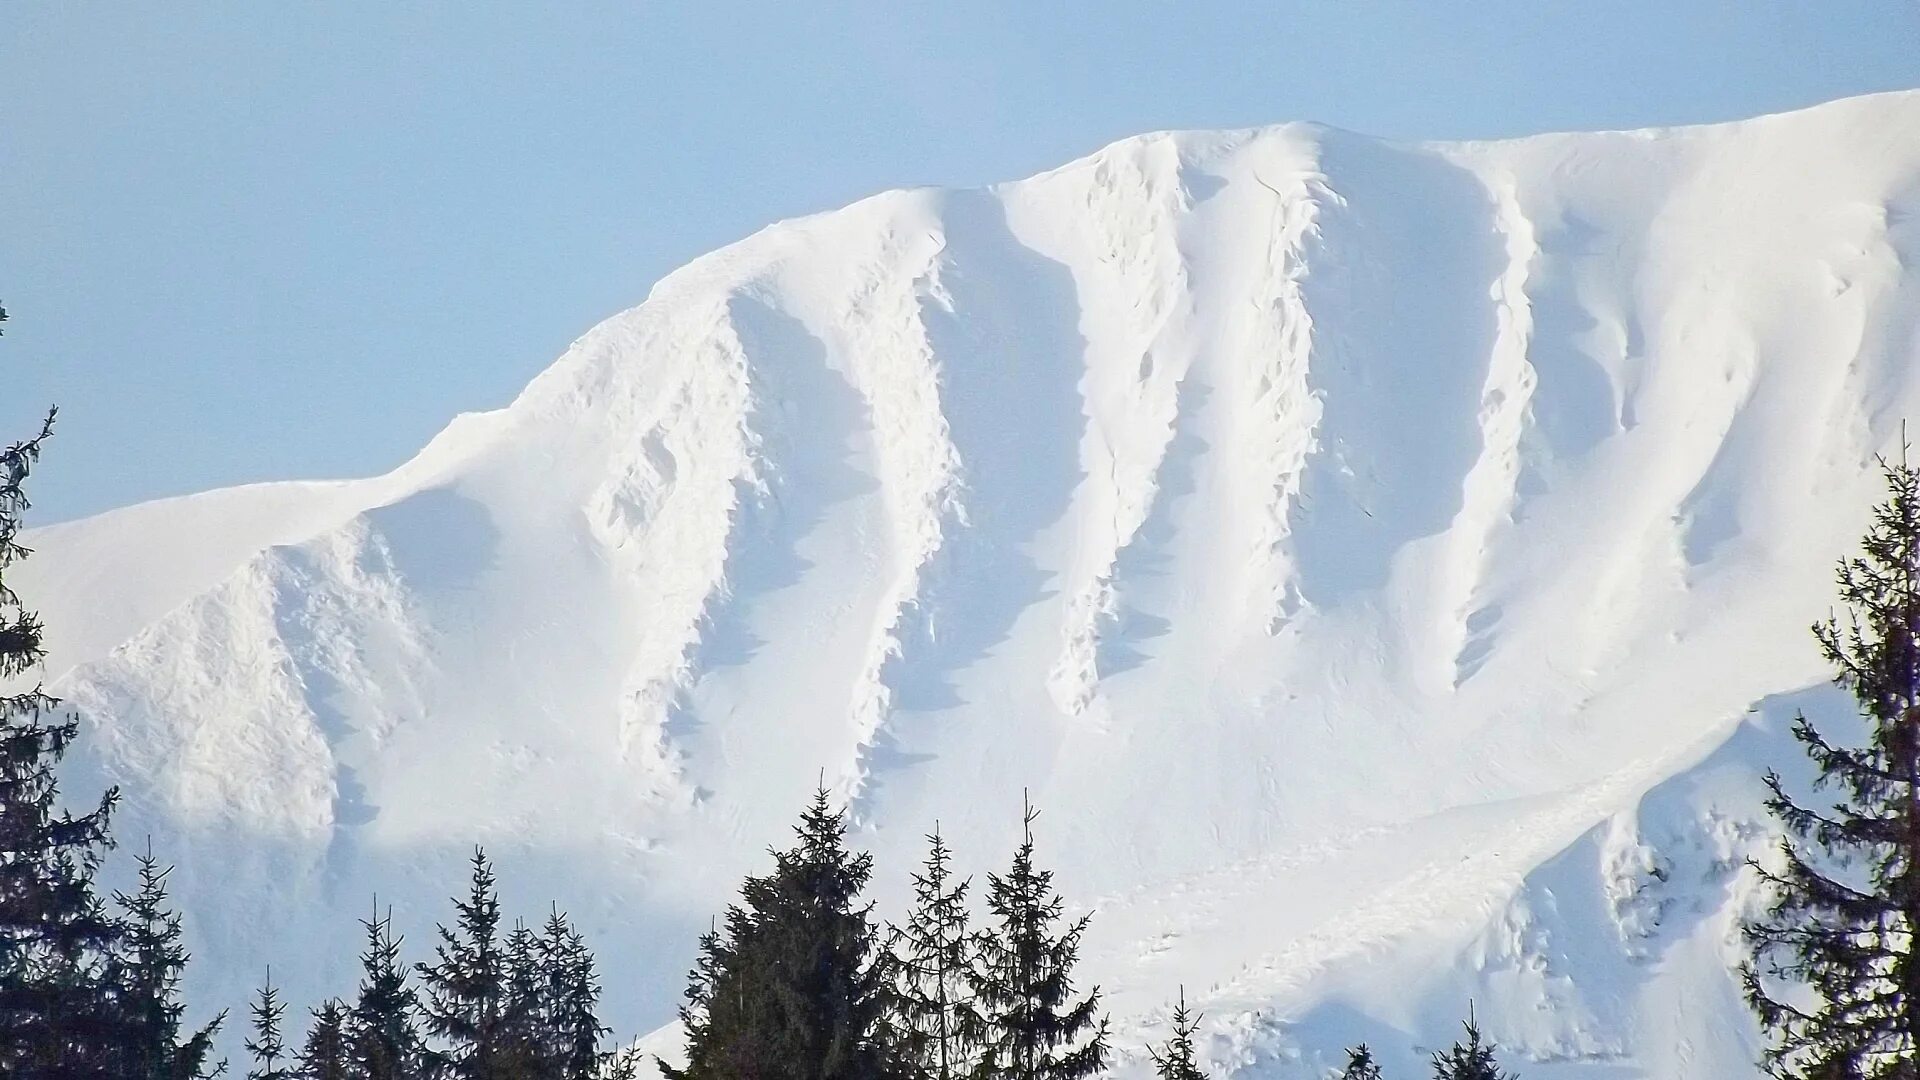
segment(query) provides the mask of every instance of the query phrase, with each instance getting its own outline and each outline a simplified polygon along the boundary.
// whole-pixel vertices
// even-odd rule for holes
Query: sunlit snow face
[[[48,622],[54,687],[90,719],[95,770],[128,786],[127,834],[164,837],[213,995],[237,1001],[268,954],[297,1005],[345,982],[332,956],[376,887],[412,941],[442,912],[472,843],[488,843],[516,910],[558,900],[626,974],[608,984],[611,1019],[625,1032],[666,1022],[695,936],[823,778],[878,859],[873,896],[890,913],[936,819],[963,875],[1000,869],[1017,837],[1023,790],[1043,809],[1036,840],[1070,902],[1095,914],[1084,959],[1127,1040],[1154,1033],[1177,986],[1207,1015],[1218,1059],[1316,1068],[1357,1040],[1395,1047],[1448,1040],[1468,998],[1501,1045],[1566,1072],[1671,1077],[1682,1045],[1714,1076],[1751,1075],[1751,1031],[1726,975],[1728,927],[1745,895],[1727,868],[1760,841],[1751,778],[1781,717],[1825,674],[1804,635],[1873,490],[1868,462],[1914,409],[1910,204],[1920,100],[1893,96],[1721,128],[1412,147],[1306,126],[1128,140],[1056,172],[984,191],[893,193],[764,232],[675,272],[642,305],[591,330],[508,410],[461,421],[416,460],[373,480],[226,490],[48,529],[17,577]]]

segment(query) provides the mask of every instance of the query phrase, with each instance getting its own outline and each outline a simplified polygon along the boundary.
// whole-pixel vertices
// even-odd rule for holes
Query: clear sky
[[[260,479],[362,475],[397,465],[458,411],[499,407],[591,323],[639,301],[654,280],[685,260],[776,221],[902,185],[981,183],[1027,175],[1141,130],[1315,120],[1395,138],[1455,138],[1732,119],[1874,90],[1920,87],[1920,4],[1909,0],[1475,0],[1156,0],[629,2],[71,2],[11,0],[0,12],[0,298],[13,316],[0,343],[0,433],[23,432],[46,402],[62,405],[63,428],[35,487],[41,523],[159,496]]]

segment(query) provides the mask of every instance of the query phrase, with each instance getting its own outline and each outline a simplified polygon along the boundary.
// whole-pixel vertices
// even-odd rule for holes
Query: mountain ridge
[[[1030,179],[979,189],[910,189],[772,226],[662,278],[644,303],[589,330],[505,409],[461,417],[408,464],[366,480],[229,489],[36,530],[18,587],[49,623],[53,687],[91,722],[86,777],[125,785],[131,821],[176,860],[207,989],[235,1001],[266,957],[302,999],[350,983],[334,954],[374,886],[419,941],[472,842],[486,842],[530,909],[550,890],[636,978],[608,982],[622,1028],[664,1023],[698,928],[785,824],[822,768],[882,860],[882,907],[896,903],[920,833],[937,816],[968,868],[990,868],[1010,845],[1021,787],[1047,809],[1041,840],[1068,893],[1096,911],[1089,960],[1130,1040],[1152,1030],[1177,983],[1209,1014],[1208,1053],[1243,1076],[1305,1076],[1361,1037],[1389,1050],[1448,1038],[1467,997],[1528,1076],[1752,1075],[1754,1034],[1726,975],[1750,886],[1730,868],[1764,841],[1751,772],[1780,754],[1783,709],[1842,714],[1805,632],[1875,493],[1871,463],[1915,406],[1920,94],[1900,91],[1727,125],[1488,142],[1397,144],[1311,125],[1133,137]]]

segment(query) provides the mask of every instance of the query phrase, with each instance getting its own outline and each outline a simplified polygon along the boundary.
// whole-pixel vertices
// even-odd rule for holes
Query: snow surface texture
[[[1069,899],[1096,912],[1083,974],[1103,985],[1129,1057],[1160,1034],[1177,987],[1206,1014],[1204,1051],[1223,1076],[1316,1077],[1364,1038],[1399,1076],[1456,1034],[1468,1004],[1529,1078],[1750,1077],[1758,1040],[1728,973],[1754,892],[1740,860],[1769,841],[1755,776],[1764,763],[1800,768],[1783,727],[1796,709],[1846,717],[1808,634],[1880,488],[1872,464],[1920,408],[1920,95],[1909,92],[1722,126],[1405,146],[1312,125],[1141,136],[1039,177],[983,190],[899,191],[767,230],[671,274],[642,305],[593,328],[504,411],[460,418],[412,463],[374,480],[248,487],[136,507],[38,531],[18,583],[51,627],[50,684],[86,716],[92,736],[68,790],[124,784],[123,838],[151,831],[190,912],[200,1004],[238,1004],[268,962],[299,1003],[352,989],[357,917],[389,904],[417,953],[482,841],[518,911],[569,908],[601,952],[613,1021],[627,1033],[668,1023],[698,933],[786,830],[818,777],[851,802],[883,914],[896,914],[935,820],[971,871],[1000,868],[1017,839],[1022,788],[1044,809],[1038,838]]]

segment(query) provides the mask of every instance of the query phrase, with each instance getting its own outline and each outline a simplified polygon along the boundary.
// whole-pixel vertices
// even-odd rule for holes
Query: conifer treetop
[[[799,818],[793,848],[772,851],[775,867],[769,875],[750,877],[742,884],[740,903],[728,908],[720,929],[703,936],[682,1012],[688,1034],[688,1063],[683,1069],[661,1064],[664,1075],[677,1080],[727,1080],[744,1075],[779,1080],[884,1080],[890,1075],[887,1049],[877,1037],[886,1003],[885,967],[874,954],[877,944],[870,906],[859,899],[871,872],[871,856],[847,850],[845,814],[833,809],[826,789],[820,786]]]
[[[973,990],[976,938],[970,928],[967,901],[970,879],[952,880],[951,857],[936,823],[927,839],[928,853],[922,868],[912,875],[913,897],[903,923],[889,926],[885,955],[890,997],[883,1033],[904,1075],[915,1080],[954,1080],[971,1072],[976,1047],[982,1042],[984,1025]]]
[[[1149,1053],[1155,1063],[1157,1076],[1162,1080],[1207,1080],[1207,1075],[1197,1064],[1193,1036],[1197,1032],[1202,1015],[1188,1011],[1184,998],[1184,987],[1181,987],[1172,1017],[1172,1034],[1165,1046],[1158,1049],[1150,1047]]]
[[[310,1027],[298,1058],[300,1069],[300,1080],[351,1080],[352,1076],[347,1030],[347,1011],[341,1000],[334,998],[313,1009]]]
[[[1086,915],[1063,925],[1064,901],[1052,888],[1052,872],[1037,867],[1032,826],[1039,813],[1023,798],[1023,839],[1006,874],[988,874],[987,908],[991,919],[979,936],[974,989],[987,1032],[979,1062],[984,1074],[1016,1080],[1080,1080],[1103,1069],[1107,1055],[1107,1023],[1099,1010],[1099,987],[1076,1001],[1072,973],[1089,919]]]
[[[1464,1041],[1456,1041],[1448,1050],[1433,1054],[1434,1080],[1514,1080],[1513,1075],[1501,1069],[1494,1055],[1492,1046],[1485,1041],[1470,1004],[1468,1017],[1463,1023],[1466,1036]]]
[[[1381,1069],[1374,1059],[1370,1047],[1363,1043],[1358,1046],[1350,1049],[1348,1061],[1341,1074],[1341,1080],[1382,1080]]]
[[[391,933],[391,911],[381,916],[376,899],[374,916],[361,922],[367,941],[361,956],[363,972],[357,1001],[346,1015],[345,1026],[349,1062],[356,1080],[412,1080],[419,1070],[421,1046],[417,1025],[418,998],[399,956],[403,939]]]
[[[432,1071],[455,1080],[491,1080],[499,1066],[506,1005],[506,960],[499,937],[501,912],[494,873],[483,849],[477,847],[470,859],[471,872],[467,898],[453,900],[457,915],[454,927],[438,926],[434,962],[415,965],[423,992],[420,1011],[424,1029],[438,1044],[424,1048],[423,1055]]]
[[[246,1074],[247,1080],[295,1080],[298,1074],[293,1057],[284,1040],[282,1029],[285,1007],[273,985],[270,966],[262,984],[249,1008],[252,1035],[244,1041],[244,1047],[253,1064]]]

